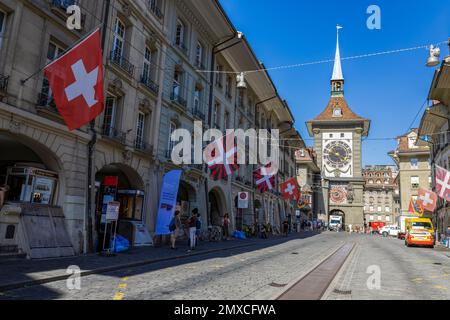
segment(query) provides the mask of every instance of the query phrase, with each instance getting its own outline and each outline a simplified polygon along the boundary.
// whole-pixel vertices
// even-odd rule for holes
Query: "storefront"
[[[16,202],[34,203],[39,204],[52,205],[55,200],[55,192],[57,188],[58,181],[58,177],[57,173],[39,168],[27,166],[17,165],[12,167],[8,167],[7,171],[5,184],[10,187],[7,196],[7,201]]]
[[[117,223],[117,233],[128,239],[131,245],[137,245],[136,239],[138,230],[142,230],[145,217],[144,209],[145,199],[145,192],[139,187],[139,183],[134,180],[132,184],[131,179],[117,166],[110,165],[104,168],[96,174],[96,229],[98,237],[97,246],[97,251],[101,251],[104,246],[108,247],[111,230],[114,230],[115,225],[106,227],[106,213],[108,204],[114,201],[119,202],[119,215]],[[107,234],[105,239],[105,229]]]

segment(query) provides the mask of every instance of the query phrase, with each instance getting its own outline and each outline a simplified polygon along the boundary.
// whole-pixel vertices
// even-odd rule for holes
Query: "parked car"
[[[434,247],[434,237],[432,233],[425,229],[410,229],[406,235],[405,240],[405,245],[408,247],[413,246],[411,245],[426,246],[432,248]]]
[[[397,237],[399,232],[400,232],[400,227],[399,227],[395,225],[386,225],[388,226],[383,226],[379,231],[380,234],[385,237],[392,236]]]

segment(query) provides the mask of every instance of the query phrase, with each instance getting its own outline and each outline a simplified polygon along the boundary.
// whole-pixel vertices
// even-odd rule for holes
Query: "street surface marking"
[[[124,296],[124,293],[120,292],[118,292],[114,295],[113,300],[123,300]]]

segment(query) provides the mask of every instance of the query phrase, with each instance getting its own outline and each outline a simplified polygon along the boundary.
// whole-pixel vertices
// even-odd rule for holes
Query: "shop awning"
[[[429,108],[425,111],[420,124],[419,131],[419,136],[430,136],[430,139],[433,140],[433,136],[437,133],[440,132],[442,127],[447,123],[449,115],[448,107],[441,103],[438,103]]]

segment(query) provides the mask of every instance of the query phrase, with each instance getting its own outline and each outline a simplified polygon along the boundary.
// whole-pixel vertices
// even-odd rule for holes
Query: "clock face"
[[[324,160],[327,165],[334,168],[341,168],[345,167],[349,165],[351,161],[351,154],[352,154],[350,146],[346,143],[342,141],[333,141],[326,146],[324,150]]]

